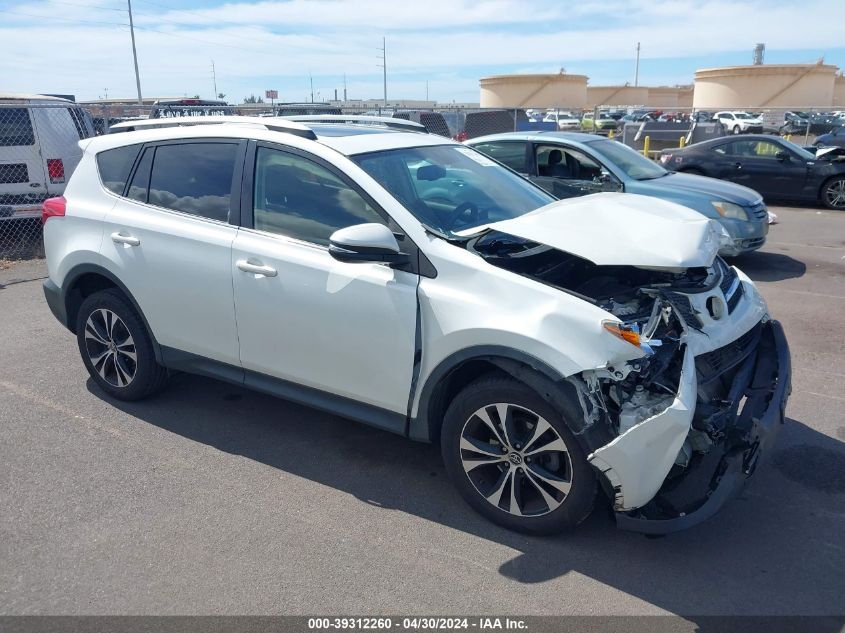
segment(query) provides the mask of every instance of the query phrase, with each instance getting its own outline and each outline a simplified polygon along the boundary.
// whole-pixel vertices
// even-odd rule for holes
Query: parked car
[[[581,121],[570,112],[566,112],[548,111],[542,119],[545,122],[553,122],[557,124],[557,129],[562,130],[579,130],[581,127]]]
[[[792,200],[815,204],[820,202],[831,209],[845,209],[845,164],[832,155],[818,158],[812,153],[782,138],[763,135],[751,135],[741,139],[723,137],[694,144],[681,149],[668,149],[661,152],[661,163],[668,169],[689,174],[702,175],[731,181],[758,191],[767,200],[775,199]]]
[[[77,144],[80,140],[95,135],[91,117],[73,102],[64,99],[32,94],[0,93],[0,221],[11,218],[40,217],[42,202],[49,197],[60,195],[64,190],[66,182],[83,154]]]
[[[594,120],[594,113],[589,112],[584,114],[581,120],[581,129],[596,132],[608,132],[617,128],[619,124],[617,120],[612,118],[606,114],[599,113],[599,118]]]
[[[759,118],[746,112],[738,111],[734,112],[728,111],[717,112],[712,119],[719,122],[724,125],[727,131],[733,134],[750,133],[761,133],[763,130],[763,121]]]
[[[813,145],[817,147],[828,147],[832,146],[839,147],[845,147],[845,125],[832,129],[831,132],[819,136],[814,140]]]
[[[674,174],[621,143],[595,135],[566,133],[540,133],[503,134],[478,138],[466,143],[535,182],[558,198],[567,198],[605,191],[636,193],[651,196],[683,205],[719,222],[730,237],[721,246],[720,255],[733,256],[761,248],[768,230],[767,210],[759,194],[747,188],[713,179],[683,174]]]
[[[679,530],[711,516],[754,471],[782,425],[790,380],[789,351],[783,331],[749,278],[717,257],[719,229],[715,223],[680,205],[636,195],[606,194],[561,201],[477,151],[439,136],[365,126],[250,120],[250,124],[186,125],[101,136],[86,142],[84,157],[64,196],[44,202],[43,221],[49,278],[44,282],[46,301],[57,318],[74,333],[92,383],[115,399],[138,400],[161,390],[170,369],[200,373],[310,405],[420,440],[439,442],[447,472],[466,501],[492,522],[529,533],[552,533],[577,524],[589,514],[599,487],[611,497],[619,527],[652,533]]]
[[[234,114],[234,108],[222,100],[211,100],[195,98],[160,100],[155,101],[149,113],[149,118],[162,118],[217,115],[229,115]]]

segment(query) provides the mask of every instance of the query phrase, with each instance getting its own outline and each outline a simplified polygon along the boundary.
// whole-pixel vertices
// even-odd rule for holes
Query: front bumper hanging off
[[[649,534],[665,534],[685,529],[712,516],[730,499],[737,494],[754,471],[761,457],[771,449],[784,421],[786,403],[791,391],[791,364],[789,348],[781,325],[776,320],[760,324],[760,334],[756,344],[742,361],[734,376],[722,405],[715,415],[724,416],[725,437],[705,455],[697,457],[680,477],[667,479],[651,501],[637,510],[615,512],[617,526],[621,529]]]

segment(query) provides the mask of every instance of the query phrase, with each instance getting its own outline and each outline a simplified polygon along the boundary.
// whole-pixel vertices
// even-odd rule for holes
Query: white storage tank
[[[834,100],[834,86],[837,70],[836,65],[814,64],[766,64],[696,70],[693,104],[696,109],[716,109],[782,107],[831,107]]]
[[[583,75],[559,74],[536,74],[502,75],[480,78],[480,108],[556,108],[583,109],[587,102],[587,77]]]

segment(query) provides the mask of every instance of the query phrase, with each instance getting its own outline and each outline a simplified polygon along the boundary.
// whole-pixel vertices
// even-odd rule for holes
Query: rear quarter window
[[[100,152],[96,157],[98,169],[103,186],[114,193],[122,196],[133,165],[141,148],[140,144],[116,148]]]
[[[35,139],[31,119],[27,108],[10,108],[0,107],[0,146],[30,146],[35,144]]]

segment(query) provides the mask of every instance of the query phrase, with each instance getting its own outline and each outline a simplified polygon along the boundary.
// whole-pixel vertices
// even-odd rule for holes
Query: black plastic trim
[[[491,362],[498,360],[510,360],[531,368],[554,383],[564,380],[562,376],[542,361],[524,352],[503,346],[486,345],[467,348],[454,353],[445,359],[429,374],[421,388],[417,416],[409,420],[408,435],[411,439],[430,442],[436,437],[441,421],[429,419],[428,412],[436,389],[449,374],[467,362],[481,360]],[[499,367],[508,371],[507,367]]]
[[[65,327],[69,329],[67,319],[67,313],[66,306],[63,300],[61,289],[53,282],[48,278],[42,284],[46,302],[51,311],[57,320]]]
[[[172,348],[162,347],[162,364],[171,369],[205,376],[244,386],[251,389],[398,434],[404,435],[407,421],[406,415],[291,382],[210,359]]]
[[[68,302],[71,297],[71,293],[75,288],[76,283],[83,275],[94,274],[104,277],[116,286],[127,298],[134,309],[141,319],[147,332],[151,338],[156,359],[160,363],[162,362],[161,349],[150,327],[142,310],[133,295],[123,283],[112,273],[103,267],[92,264],[79,264],[71,269],[66,275],[60,288],[61,304],[63,310],[59,313],[64,317],[58,319],[68,330],[75,334],[75,323],[70,322],[70,317],[68,313]],[[51,300],[48,299],[48,306]]]

